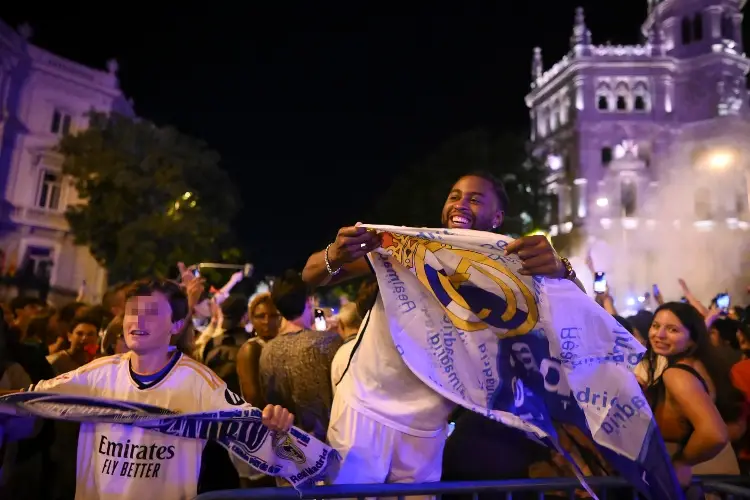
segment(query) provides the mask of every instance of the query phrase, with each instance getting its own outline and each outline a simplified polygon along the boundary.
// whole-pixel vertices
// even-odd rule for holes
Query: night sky
[[[542,45],[546,68],[568,51],[575,6],[584,6],[595,43],[638,43],[639,27],[646,11],[646,0],[619,2],[552,0],[536,1],[387,2],[279,1],[235,3],[236,9],[218,7],[209,2],[159,2],[140,8],[120,3],[72,4],[31,1],[4,3],[0,17],[13,27],[27,20],[35,30],[33,42],[62,56],[101,69],[112,56],[119,61],[121,86],[135,100],[138,115],[204,139],[222,155],[222,165],[241,188],[244,209],[233,225],[261,272],[277,272],[287,267],[302,267],[308,255],[331,240],[340,226],[356,223],[399,171],[416,162],[449,137],[479,126],[497,130],[526,130],[529,116],[523,100],[529,84],[532,47]]]

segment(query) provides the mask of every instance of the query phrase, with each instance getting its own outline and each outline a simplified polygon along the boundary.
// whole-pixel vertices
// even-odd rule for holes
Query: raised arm
[[[371,272],[365,256],[380,245],[380,236],[376,233],[359,226],[351,226],[340,229],[335,240],[323,250],[315,253],[309,258],[302,273],[303,280],[309,285],[314,288],[344,281],[365,275]]]

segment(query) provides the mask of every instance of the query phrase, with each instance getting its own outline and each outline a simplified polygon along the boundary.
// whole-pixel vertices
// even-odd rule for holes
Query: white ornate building
[[[16,31],[0,21],[0,194],[0,247],[3,259],[3,274],[16,269],[16,273],[49,278],[52,294],[73,295],[85,279],[87,283],[87,300],[98,301],[106,284],[106,272],[94,260],[87,248],[75,245],[64,214],[67,205],[77,202],[77,195],[71,181],[61,175],[62,157],[53,151],[62,135],[86,127],[89,110],[112,111],[132,116],[133,110],[119,87],[116,61],[109,61],[107,71],[96,70],[60,57],[32,44],[30,27],[24,25]]]
[[[747,0],[649,0],[647,17],[641,28],[643,43],[629,46],[595,45],[581,9],[576,10],[568,55],[545,71],[540,48],[533,51],[531,92],[526,97],[532,124],[531,138],[537,154],[547,159],[549,192],[553,195],[548,223],[552,235],[573,245],[569,253],[591,254],[598,271],[605,271],[622,309],[657,283],[668,298],[680,298],[677,278],[683,277],[704,301],[721,291],[732,291],[738,303],[747,303],[745,288],[750,282],[750,213],[747,208],[750,179],[750,117],[746,79],[750,63],[744,53],[741,10]]]

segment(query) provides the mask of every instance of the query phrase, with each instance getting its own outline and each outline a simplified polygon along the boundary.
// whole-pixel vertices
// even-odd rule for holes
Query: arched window
[[[681,24],[681,28],[682,44],[687,45],[692,42],[692,23],[689,17],[683,17]]]
[[[633,88],[633,110],[638,111],[644,112],[650,110],[650,98],[647,86],[645,82],[637,82]]]
[[[612,109],[612,94],[610,86],[604,81],[603,81],[598,84],[596,92],[597,109],[601,111],[608,111]]]
[[[624,179],[621,184],[621,204],[623,213],[625,217],[630,217],[635,216],[637,199],[637,187],[634,181],[630,179]]]
[[[616,98],[615,105],[617,111],[627,111],[629,108],[629,88],[625,82],[620,82],[616,87],[615,92]]]
[[[699,41],[703,39],[703,17],[701,13],[696,13],[693,19],[693,38],[695,41]]]
[[[708,220],[712,219],[711,194],[708,188],[702,187],[695,191],[694,203],[695,215],[697,220]]]
[[[605,111],[609,110],[609,100],[607,95],[603,94],[598,94],[597,97],[597,108],[601,111]]]

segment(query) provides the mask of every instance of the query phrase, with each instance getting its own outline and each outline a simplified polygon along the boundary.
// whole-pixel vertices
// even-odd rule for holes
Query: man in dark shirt
[[[308,288],[297,272],[287,271],[286,275],[275,281],[271,294],[272,300],[283,317],[287,320],[287,324],[277,337],[264,346],[260,359],[260,383],[268,404],[282,404],[295,414],[295,425],[310,433],[320,440],[325,440],[333,401],[333,393],[331,385],[331,365],[336,352],[343,342],[337,333],[310,330],[314,320],[314,308]]]

